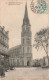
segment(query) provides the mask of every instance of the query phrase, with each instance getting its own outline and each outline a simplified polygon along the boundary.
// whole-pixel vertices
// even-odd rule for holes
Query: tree
[[[42,47],[44,50],[47,56],[48,62],[49,65],[48,53],[48,47],[49,43],[48,45],[49,41],[49,28],[45,28],[43,29],[42,29],[38,32],[35,34],[35,39],[34,37],[35,42],[34,47],[37,49],[39,49],[39,47]]]

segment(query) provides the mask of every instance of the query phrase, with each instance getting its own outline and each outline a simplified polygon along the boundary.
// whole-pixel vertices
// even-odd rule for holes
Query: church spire
[[[23,23],[24,24],[30,25],[28,16],[27,5],[27,1],[25,7],[25,12],[24,16]]]
[[[27,4],[26,2],[25,8],[25,12],[24,19],[28,19],[28,13],[27,8]]]

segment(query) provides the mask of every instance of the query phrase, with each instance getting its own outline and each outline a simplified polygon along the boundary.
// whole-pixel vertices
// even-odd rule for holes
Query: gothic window
[[[28,37],[26,42],[28,43],[26,44],[30,44],[30,39]]]

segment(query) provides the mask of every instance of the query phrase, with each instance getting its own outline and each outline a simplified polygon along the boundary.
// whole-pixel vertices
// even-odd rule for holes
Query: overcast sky
[[[15,0],[16,3],[18,1],[22,3],[19,5],[8,5],[9,3],[9,1],[14,1],[12,0],[3,0],[1,1],[0,2],[0,24],[1,26],[5,26],[5,30],[8,30],[9,32],[9,46],[10,48],[17,45],[21,44],[21,34],[23,19],[24,18],[25,6],[26,0]],[[33,46],[34,41],[34,37],[36,32],[43,28],[47,27],[48,25],[48,14],[35,14],[35,13],[31,11],[30,4],[31,4],[31,0],[30,1],[28,0],[27,1],[28,14],[31,26],[32,36],[32,44]],[[46,55],[45,54],[45,53],[43,49],[38,51],[34,48],[32,47],[32,50],[33,58],[40,58]]]

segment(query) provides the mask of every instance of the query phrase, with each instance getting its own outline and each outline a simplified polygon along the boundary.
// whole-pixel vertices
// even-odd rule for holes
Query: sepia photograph
[[[49,0],[0,0],[0,80],[49,80]]]

